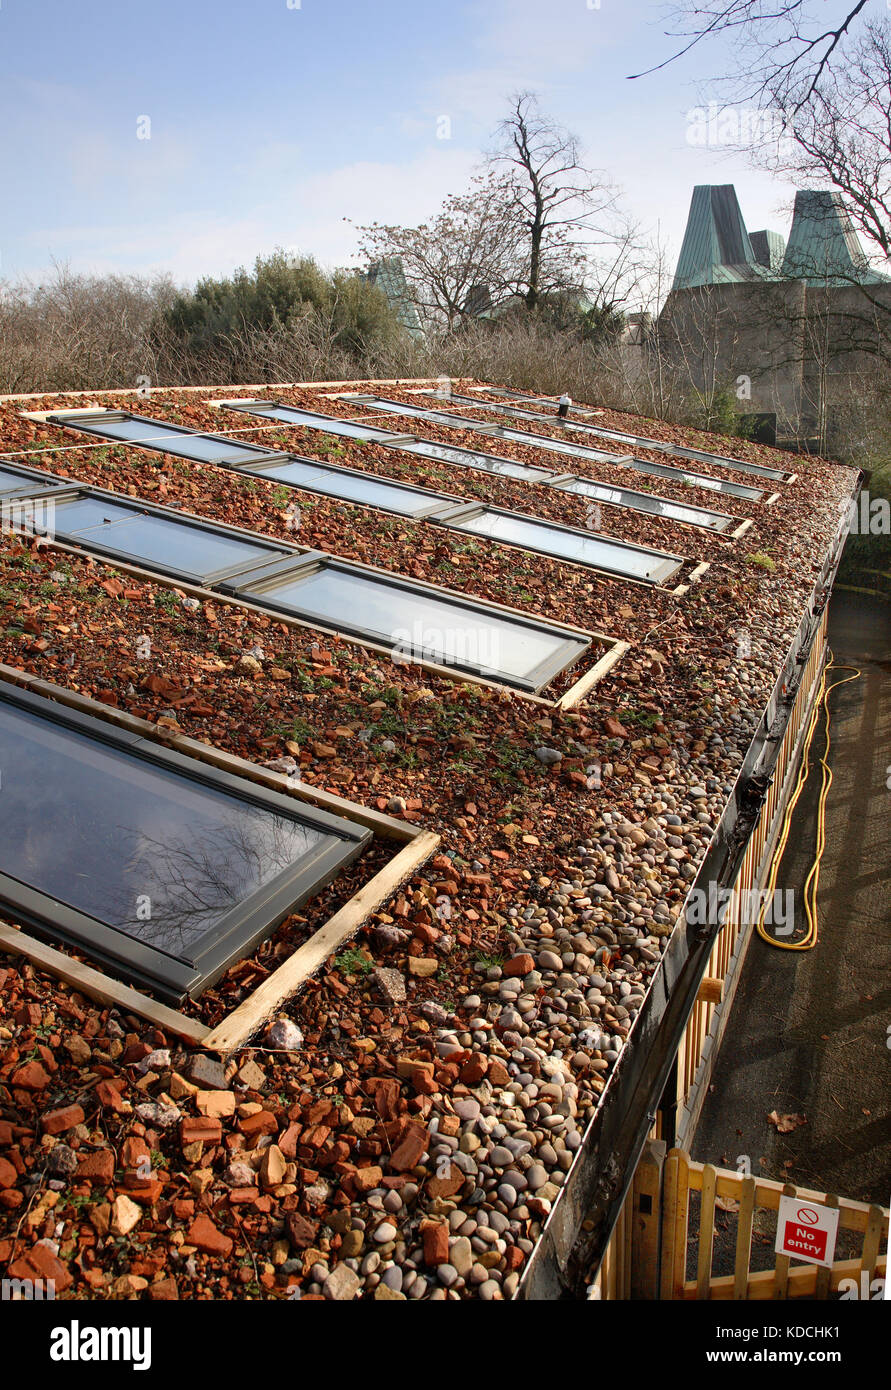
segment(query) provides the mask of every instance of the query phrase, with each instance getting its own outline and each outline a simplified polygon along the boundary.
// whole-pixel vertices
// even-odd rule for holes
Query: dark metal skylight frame
[[[284,451],[270,451],[258,446],[228,441],[227,437],[123,412],[75,412],[50,415],[48,421],[72,429],[85,431],[124,445],[133,445],[152,452],[170,453],[170,435],[175,435],[176,455],[243,473],[251,473],[300,491],[308,491],[339,500],[421,519],[443,506],[454,505],[460,499],[358,469],[344,467]],[[379,493],[376,501],[356,499],[334,488],[314,487],[307,479],[300,482],[280,476],[282,469],[299,465],[329,476],[334,480],[342,476],[348,483],[364,485]],[[191,441],[229,442],[233,457],[213,457],[197,443],[181,445],[182,438]],[[115,423],[125,420],[139,422],[147,431],[142,439],[125,438],[114,432]],[[419,506],[410,508],[398,504],[397,493],[416,494]],[[382,432],[387,441],[393,437],[389,432]]]
[[[671,456],[709,463],[731,470],[765,478],[771,481],[787,483],[792,482],[796,475],[782,470],[670,442],[592,424],[554,417],[552,421],[570,432],[593,434],[598,437],[640,448],[645,448],[665,453]],[[552,422],[551,418],[541,412],[534,412],[500,402],[483,401],[469,396],[455,395],[454,400],[542,424]],[[493,393],[519,400],[528,400],[529,404],[552,405],[556,410],[557,402],[542,398],[530,399],[511,392]]]
[[[397,413],[458,429],[466,429],[511,440],[527,446],[594,462],[631,468],[636,471],[665,478],[689,486],[698,487],[752,501],[761,501],[764,495],[763,490],[719,478],[698,474],[670,466],[636,458],[631,455],[617,455],[588,446],[504,426],[487,423],[466,417],[427,410],[423,407],[390,401],[387,397],[349,397],[371,409]]]
[[[146,449],[151,452],[171,454],[197,462],[237,467],[239,463],[254,464],[281,457],[280,451],[270,451],[259,445],[233,440],[227,436],[138,415],[131,412],[107,410],[85,411],[53,411],[46,416],[47,422],[96,436],[109,442]],[[132,422],[145,431],[136,437],[114,431],[114,425]],[[196,441],[211,442],[220,448],[217,455],[199,447]]]
[[[260,418],[271,419],[290,426],[317,430],[324,433],[354,438],[364,442],[386,442],[397,437],[395,432],[370,425],[366,427],[356,422],[276,401],[262,400],[238,400],[218,400],[213,403],[224,408]]]
[[[437,524],[485,539],[535,552],[562,563],[573,563],[609,576],[658,586],[666,584],[678,575],[686,562],[684,557],[619,539],[594,530],[586,530],[557,523],[546,518],[479,503],[470,503],[453,512],[434,517]],[[474,524],[491,518],[497,524],[499,517],[518,526],[521,536],[501,535],[494,531],[474,530]],[[598,559],[589,559],[570,553],[573,545],[595,549],[601,552]],[[634,557],[646,557],[646,569],[634,570]],[[567,542],[567,554],[558,549],[561,539]]]
[[[186,515],[106,490],[69,483],[65,488],[50,494],[54,503],[53,537],[112,558],[162,573],[183,581],[204,586],[216,584],[232,575],[250,572],[294,553],[287,547],[252,532]],[[115,527],[126,527],[127,520],[117,516],[110,520],[106,533],[101,523],[84,526],[65,526],[65,503],[89,500],[106,503],[109,513],[129,513],[133,520],[152,518],[171,529],[171,534],[181,538],[187,554],[189,539],[199,533],[211,535],[225,542],[244,545],[256,553],[210,571],[186,564],[178,565],[154,560],[151,556],[137,552],[126,544],[126,532]]]
[[[57,491],[71,486],[70,480],[46,472],[11,463],[4,459],[0,459],[0,502],[5,503],[21,498],[31,497],[43,499]]]
[[[460,503],[462,499],[450,494],[442,493],[397,479],[363,470],[334,464],[300,456],[281,454],[275,463],[261,463],[238,469],[238,472],[260,477],[297,491],[307,491],[349,504],[369,507],[418,520],[427,519],[443,508]],[[377,494],[374,500],[350,497],[347,493],[320,485],[316,486],[309,480],[296,481],[283,475],[284,471],[296,466],[331,476],[335,483],[339,477],[346,479],[348,485],[356,483],[368,487]],[[411,508],[399,504],[396,494],[409,494],[417,499],[417,505]]]
[[[720,534],[739,525],[738,519],[730,515],[650,493],[604,483],[583,476],[573,475],[554,482],[555,489],[608,505],[637,511],[672,521],[695,526]]]
[[[0,874],[0,901],[13,916],[49,937],[66,942],[108,965],[117,975],[153,989],[164,1001],[177,1004],[211,986],[231,964],[247,955],[284,920],[327,884],[368,845],[372,833],[356,824],[147,740],[93,717],[5,683],[0,686],[0,705],[48,722],[55,731],[67,732],[81,748],[83,736],[119,756],[125,768],[128,760],[183,779],[183,785],[225,795],[234,805],[242,804],[278,820],[309,828],[322,837],[311,850],[250,892],[225,913],[186,950],[173,954],[66,904],[15,876],[22,873],[22,864],[8,864]],[[39,778],[35,776],[35,813],[39,816]],[[79,812],[75,799],[72,803],[72,816]]]
[[[494,476],[511,477],[530,482],[550,485],[563,475],[504,457],[470,449],[460,445],[442,444],[437,440],[417,440],[386,443],[386,447],[420,457],[443,461],[461,467],[468,467]]]
[[[537,694],[564,670],[576,662],[590,647],[593,635],[567,625],[489,603],[460,592],[414,580],[393,572],[342,560],[323,552],[308,552],[290,562],[271,565],[267,571],[224,582],[219,588],[243,600],[272,611],[284,612],[309,625],[362,641],[385,651],[396,652],[406,660],[436,666],[457,673],[461,672],[530,694]],[[536,636],[553,639],[553,653],[522,675],[478,661],[452,658],[434,649],[402,648],[392,637],[399,628],[398,594],[406,594],[414,601],[453,611],[458,631],[463,614],[476,619],[477,631],[505,624],[521,633],[523,628]],[[356,621],[355,611],[345,613],[335,622],[308,603],[285,601],[280,595],[285,586],[296,585],[299,593],[300,583],[326,572],[359,580],[391,592],[393,625],[389,632]]]

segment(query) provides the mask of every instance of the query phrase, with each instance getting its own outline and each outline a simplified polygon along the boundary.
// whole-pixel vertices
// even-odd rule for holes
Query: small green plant
[[[776,563],[769,555],[764,552],[755,552],[747,556],[747,563],[754,565],[767,571],[772,572],[776,570]]]
[[[368,974],[372,968],[372,963],[360,949],[355,947],[350,947],[335,957],[335,966],[343,975]]]
[[[503,966],[506,957],[499,954],[479,952],[475,954],[474,963],[482,966],[486,969],[494,968]]]

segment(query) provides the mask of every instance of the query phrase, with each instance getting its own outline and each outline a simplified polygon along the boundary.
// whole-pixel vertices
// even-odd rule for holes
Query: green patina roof
[[[674,290],[718,283],[730,283],[763,278],[765,270],[758,262],[752,247],[733,185],[701,185],[694,188],[688,220],[673,286]]]
[[[794,215],[788,245],[778,233],[764,230],[748,235],[733,185],[695,187],[673,286],[674,290],[695,288],[699,286],[760,280],[801,279],[815,285],[842,285],[855,280],[864,283],[886,282],[889,277],[870,268],[839,192],[832,190],[808,190],[796,192]]]
[[[404,327],[413,334],[422,335],[423,330],[416,307],[410,300],[401,258],[396,256],[371,264],[366,273],[366,278],[374,285],[383,291]]]
[[[888,280],[887,276],[871,270],[840,194],[834,190],[805,190],[796,192],[792,227],[782,266],[782,276],[803,279],[813,284],[845,284],[853,279],[863,283],[878,283]]]
[[[781,234],[767,230],[750,233],[750,242],[757,262],[775,275],[780,275],[786,247],[784,239]]]

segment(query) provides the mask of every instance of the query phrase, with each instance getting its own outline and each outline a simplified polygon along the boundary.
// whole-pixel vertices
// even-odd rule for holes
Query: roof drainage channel
[[[620,456],[586,446],[507,427],[488,425],[466,417],[431,411],[382,398],[361,398],[362,404],[374,409],[413,416],[432,423],[447,424],[450,428],[470,429],[489,434],[497,433],[500,437],[544,450],[601,463],[605,462],[697,487],[751,501],[759,501],[764,497],[763,490],[727,480],[694,473],[626,455]]]
[[[563,428],[575,432],[586,433],[635,447],[655,450],[674,456],[712,464],[731,470],[762,477],[776,482],[791,483],[796,475],[782,470],[652,438],[614,430],[604,426],[598,426],[561,419],[559,422]],[[454,395],[453,400],[540,423],[550,423],[549,417],[543,414],[496,402],[482,401],[472,397]],[[532,404],[551,404],[556,408],[557,403],[541,399],[528,401]],[[529,398],[512,395],[512,399],[525,400]]]
[[[437,516],[436,522],[447,527],[537,552],[552,558],[590,567],[609,575],[651,584],[665,584],[678,574],[685,562],[683,557],[620,541],[602,534],[565,526],[532,516],[489,506],[471,504],[456,513]]]
[[[52,504],[47,526],[38,528],[27,515],[15,528],[26,531],[45,530],[52,540],[60,540],[99,555],[160,572],[164,577],[218,589],[267,610],[285,613],[306,624],[390,649],[395,660],[421,661],[493,681],[535,695],[590,648],[591,636],[579,629],[487,603],[478,599],[320,552],[279,545],[256,534],[191,517],[102,490],[74,485],[48,499]]]

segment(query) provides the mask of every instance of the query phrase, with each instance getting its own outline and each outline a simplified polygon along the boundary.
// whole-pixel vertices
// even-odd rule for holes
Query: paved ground
[[[830,611],[830,642],[837,662],[858,665],[863,677],[830,696],[833,782],[827,807],[827,843],[821,872],[819,902],[820,940],[812,952],[782,952],[756,938],[751,946],[693,1148],[695,1158],[736,1168],[738,1155],[750,1155],[751,1173],[885,1205],[891,1200],[891,1047],[891,912],[891,693],[891,604],[837,592]],[[825,740],[822,720],[815,735],[811,777],[797,808],[777,887],[795,889],[797,922],[801,889],[812,862],[819,767],[814,765]],[[765,1118],[773,1110],[806,1116],[806,1124],[780,1135]]]

